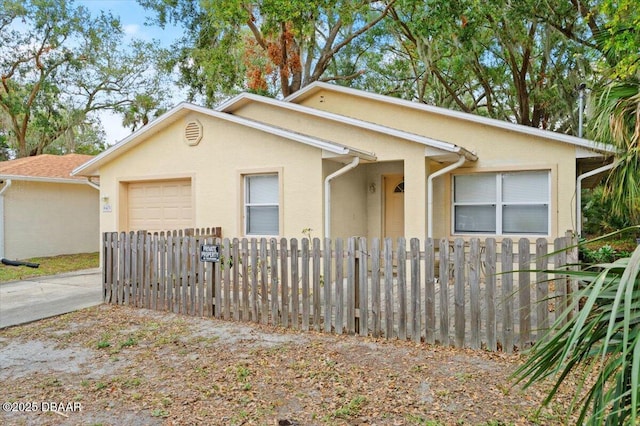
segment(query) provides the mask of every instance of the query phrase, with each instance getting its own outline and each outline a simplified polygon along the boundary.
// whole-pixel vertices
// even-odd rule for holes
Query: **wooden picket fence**
[[[532,242],[524,238],[515,243],[505,238],[499,245],[495,239],[411,240],[398,239],[395,250],[391,240],[356,238],[330,240],[310,239],[221,239],[218,232],[202,232],[180,235],[173,233],[104,233],[104,302],[238,321],[248,321],[298,329],[412,340],[416,342],[508,351],[530,345],[548,330],[558,312],[570,302],[571,292],[578,286],[562,271],[578,261],[569,236],[556,239],[552,247],[542,238]],[[199,259],[202,244],[218,244],[220,249],[220,262],[204,262]]]

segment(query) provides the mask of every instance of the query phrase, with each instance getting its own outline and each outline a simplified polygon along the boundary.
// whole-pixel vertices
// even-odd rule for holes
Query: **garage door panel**
[[[190,180],[185,180],[173,181],[134,182],[129,184],[128,197],[128,214],[129,230],[138,230],[157,231],[189,228],[193,226],[193,213]]]

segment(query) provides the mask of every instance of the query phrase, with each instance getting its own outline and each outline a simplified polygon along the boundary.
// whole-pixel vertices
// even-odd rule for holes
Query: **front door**
[[[384,228],[383,233],[385,238],[392,238],[395,246],[397,242],[398,237],[404,236],[404,175],[383,175],[384,189]]]

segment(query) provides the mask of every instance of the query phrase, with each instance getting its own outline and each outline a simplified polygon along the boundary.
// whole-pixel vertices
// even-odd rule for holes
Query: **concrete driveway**
[[[100,305],[102,301],[101,272],[98,268],[50,276],[38,277],[6,283],[0,283],[0,328],[27,323],[49,317],[59,315],[92,306]]]

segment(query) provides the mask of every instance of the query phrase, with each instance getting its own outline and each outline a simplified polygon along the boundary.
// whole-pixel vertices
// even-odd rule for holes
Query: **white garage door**
[[[129,230],[163,231],[193,227],[193,214],[191,190],[191,180],[181,180],[151,181],[130,183],[128,190],[128,214]]]

